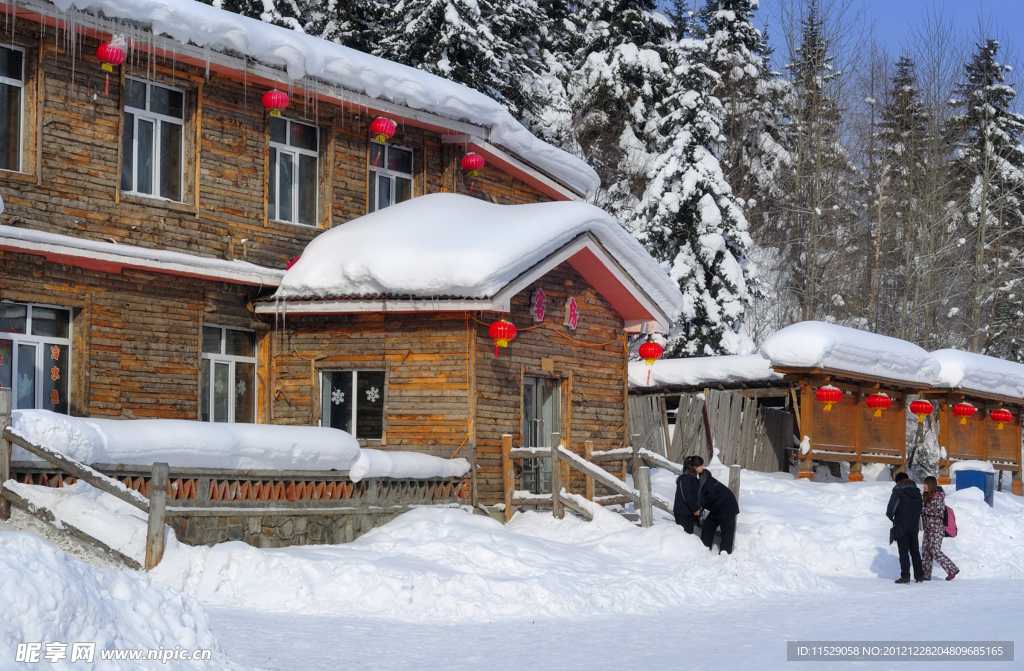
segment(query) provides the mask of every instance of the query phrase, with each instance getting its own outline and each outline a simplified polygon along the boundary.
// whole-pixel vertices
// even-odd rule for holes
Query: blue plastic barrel
[[[965,489],[969,487],[976,487],[980,489],[984,492],[985,500],[990,506],[994,506],[994,497],[996,478],[996,474],[991,472],[976,470],[970,470],[964,469],[955,472],[955,490]]]

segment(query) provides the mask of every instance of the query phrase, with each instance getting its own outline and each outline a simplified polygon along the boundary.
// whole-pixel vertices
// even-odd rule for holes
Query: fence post
[[[640,466],[636,472],[636,484],[639,490],[640,502],[640,517],[641,527],[646,528],[652,526],[653,522],[652,495],[650,477],[650,467],[646,466]]]
[[[11,478],[11,456],[12,448],[10,443],[2,437],[3,431],[10,423],[10,418],[12,407],[12,389],[4,388],[0,390],[0,489],[2,489],[2,484]],[[0,494],[0,520],[10,520],[10,502]]]
[[[634,480],[634,486],[636,485],[635,481],[638,469],[643,465],[643,462],[639,455],[641,436],[640,434],[633,434],[631,443],[632,453],[632,463],[631,468]]]
[[[740,496],[741,466],[739,465],[731,465],[729,468],[729,484],[728,486],[737,500],[738,501]]]
[[[150,570],[157,566],[161,560],[164,550],[164,534],[166,491],[168,483],[168,463],[154,463],[149,487],[149,511],[145,561],[145,569]]]
[[[558,454],[558,448],[561,444],[561,437],[560,433],[553,432],[551,436],[551,475],[552,511],[555,518],[561,520],[564,516],[564,508],[560,494],[562,483],[561,465]]]
[[[585,474],[585,490],[586,498],[592,501],[594,497],[594,493],[593,478],[589,474]],[[593,441],[585,441],[584,446],[584,457],[587,462],[591,462],[593,450]]]
[[[512,438],[511,434],[503,434],[501,439],[503,484],[504,488],[505,521],[508,522],[511,518],[513,514],[513,508],[512,504],[515,487],[515,477],[510,452],[512,448]]]

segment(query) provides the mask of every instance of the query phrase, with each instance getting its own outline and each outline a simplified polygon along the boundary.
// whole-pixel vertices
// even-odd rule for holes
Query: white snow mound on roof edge
[[[628,375],[629,386],[636,388],[670,386],[690,387],[713,383],[760,382],[771,380],[780,380],[784,377],[771,369],[769,361],[759,354],[752,354],[658,360],[650,368],[642,361],[629,362]],[[650,382],[648,385],[648,371],[650,371]]]
[[[128,20],[146,25],[157,35],[166,34],[178,41],[217,50],[243,53],[269,65],[284,67],[293,81],[308,76],[378,99],[489,128],[491,143],[505,148],[579,192],[589,196],[599,187],[600,181],[595,171],[582,160],[535,137],[502,106],[488,96],[467,87],[428,73],[312,36],[189,0],[51,0],[58,9],[65,11],[72,7],[92,13],[102,12],[107,18]]]
[[[941,370],[934,386],[977,391],[1024,399],[1024,365],[1017,363],[984,355],[953,349],[943,349],[930,353],[940,364]]]
[[[768,358],[773,368],[818,368],[838,370],[915,383],[933,384],[939,373],[940,363],[923,349],[909,342],[852,328],[814,321],[806,321],[783,328],[765,340],[760,349],[762,355]]]
[[[326,231],[308,244],[300,259],[287,271],[275,296],[282,299],[388,296],[491,298],[521,274],[581,235],[591,233],[645,291],[673,319],[683,307],[683,298],[677,285],[638,242],[607,213],[593,205],[569,201],[502,206],[458,194],[429,194],[370,214]]]

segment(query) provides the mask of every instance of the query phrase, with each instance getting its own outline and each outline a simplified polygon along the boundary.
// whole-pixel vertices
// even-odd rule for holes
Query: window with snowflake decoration
[[[202,331],[202,355],[200,369],[200,417],[202,421],[249,423],[255,422],[255,332],[225,327],[204,325]]]
[[[367,440],[380,440],[383,435],[384,397],[385,370],[336,370],[321,372],[321,425],[341,429],[360,439]]]

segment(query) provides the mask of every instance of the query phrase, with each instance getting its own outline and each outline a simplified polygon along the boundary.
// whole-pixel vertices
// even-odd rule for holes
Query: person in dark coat
[[[724,484],[713,477],[710,472],[704,471],[703,475],[707,480],[703,492],[703,505],[708,514],[704,521],[701,538],[705,546],[712,550],[716,530],[721,527],[721,536],[720,551],[724,551],[728,554],[732,554],[736,525],[736,517],[740,512],[737,500],[730,489]]]
[[[707,480],[700,475],[703,471],[703,459],[699,456],[689,456],[684,462],[684,472],[677,479],[673,511],[676,523],[682,526],[687,533],[693,534],[695,526],[702,509],[703,489]]]
[[[904,472],[899,472],[895,478],[896,484],[892,492],[885,515],[894,523],[892,533],[897,544],[902,577],[894,582],[898,584],[906,584],[910,582],[911,560],[913,564],[915,582],[924,582],[924,571],[919,550],[918,538],[919,522],[923,506],[921,493],[915,482]]]

